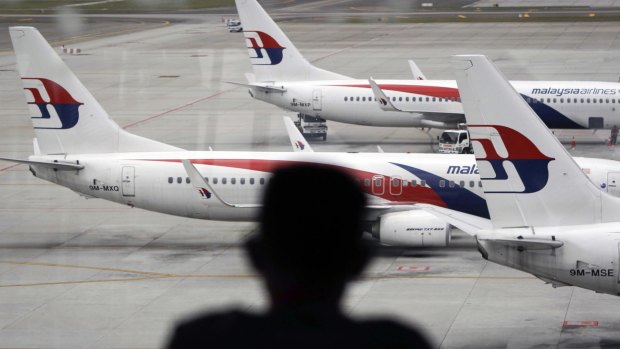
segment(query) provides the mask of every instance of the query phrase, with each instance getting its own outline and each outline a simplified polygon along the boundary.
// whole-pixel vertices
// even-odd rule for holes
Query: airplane
[[[178,216],[202,219],[233,221],[254,221],[260,207],[262,191],[275,168],[300,163],[337,167],[355,178],[369,199],[367,223],[375,238],[387,244],[415,246],[444,246],[449,243],[451,234],[450,225],[415,206],[422,202],[458,210],[481,217],[489,217],[474,156],[423,154],[373,153],[315,153],[297,132],[291,144],[304,152],[257,152],[189,151],[129,133],[118,126],[34,27],[10,27],[10,35],[16,54],[18,67],[34,131],[34,154],[25,159],[0,159],[28,165],[31,173],[38,178],[66,187],[87,198],[99,198],[125,205]],[[580,158],[579,163],[595,182],[620,196],[620,189],[610,184],[620,172],[620,163],[608,160]],[[289,119],[287,129],[295,130]],[[321,213],[319,208],[308,217]]]
[[[620,225],[620,199],[598,189],[535,113],[486,56],[453,56],[452,63],[462,98],[466,117],[474,145],[474,150],[491,218],[483,218],[452,210],[424,205],[424,208],[474,236],[481,254],[487,260],[532,274],[555,287],[564,286],[575,286],[607,294],[620,295],[619,271]]]
[[[254,74],[246,74],[247,83],[235,83],[247,87],[253,98],[299,113],[301,118],[305,115],[343,123],[372,126],[439,128],[443,129],[454,128],[465,121],[456,82],[448,80],[427,80],[415,64],[409,61],[414,80],[376,80],[379,86],[391,101],[390,106],[383,103],[375,97],[367,79],[356,79],[316,67],[307,61],[256,0],[236,0],[238,14],[244,24],[244,36]],[[560,129],[597,129],[610,128],[614,125],[620,125],[620,83],[588,81],[513,81],[513,85],[549,128]]]

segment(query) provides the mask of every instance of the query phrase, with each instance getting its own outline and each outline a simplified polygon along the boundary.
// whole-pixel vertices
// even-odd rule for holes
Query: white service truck
[[[471,146],[469,134],[468,130],[465,128],[462,129],[460,128],[455,130],[446,130],[438,137],[439,153],[458,154],[473,154],[473,149]]]
[[[298,113],[298,120],[294,122],[294,123],[300,132],[304,137],[319,137],[326,141],[328,126],[327,128],[326,120],[315,116]]]

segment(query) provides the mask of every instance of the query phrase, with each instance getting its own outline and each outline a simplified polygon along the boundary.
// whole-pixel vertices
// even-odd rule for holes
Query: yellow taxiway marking
[[[54,282],[29,283],[0,285],[0,288],[19,287],[46,286],[62,285],[79,284],[100,283],[115,282],[138,281],[154,279],[161,279],[165,277],[137,277],[135,278],[126,278],[112,279],[90,280],[62,281]]]
[[[107,271],[127,273],[134,274],[151,276],[152,277],[178,277],[174,274],[159,273],[155,272],[142,271],[127,269],[117,268],[101,267],[91,266],[75,265],[52,263],[35,262],[19,261],[0,261],[0,264],[23,265],[35,266],[54,267],[66,268],[75,269],[81,269],[103,271]]]
[[[33,262],[11,261],[0,261],[0,264],[21,265],[49,267],[117,272],[140,275],[136,277],[101,279],[69,280],[64,281],[46,282],[21,283],[17,284],[0,284],[0,288],[45,286],[98,283],[117,282],[140,281],[160,279],[180,278],[227,279],[237,279],[258,278],[259,276],[255,274],[181,274],[163,273],[117,268],[62,264],[54,263]],[[360,281],[366,280],[425,279],[466,279],[489,280],[519,280],[536,279],[532,276],[506,276],[452,275],[395,275],[367,275],[359,278]]]

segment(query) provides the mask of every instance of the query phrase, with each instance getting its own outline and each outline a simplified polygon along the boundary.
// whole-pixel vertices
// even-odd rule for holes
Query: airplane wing
[[[488,219],[457,211],[445,208],[427,204],[418,204],[416,206],[429,212],[439,218],[460,229],[469,235],[476,236],[481,230],[491,230],[492,226],[491,221]]]
[[[17,163],[24,164],[33,165],[51,168],[60,171],[78,171],[83,169],[84,165],[79,164],[79,161],[75,162],[71,162],[58,160],[50,160],[46,161],[40,160],[26,160],[6,158],[0,158],[0,160]]]
[[[309,144],[294,124],[292,120],[288,117],[284,116],[283,118],[290,141],[294,152],[314,152],[312,148],[311,148]]]
[[[260,207],[263,205],[255,204],[236,204],[230,203],[221,198],[218,194],[201,175],[196,168],[191,162],[190,160],[185,159],[181,160],[184,167],[190,178],[192,185],[196,188],[203,199],[209,199],[213,196],[217,201],[219,203],[225,206],[236,208],[255,208]]]
[[[226,81],[226,83],[230,83],[231,84],[254,89],[258,89],[267,91],[276,92],[286,92],[285,88],[281,86],[280,87],[271,85],[267,85],[251,83],[242,83],[230,81]]]
[[[431,110],[419,109],[402,109],[395,106],[371,76],[368,80],[374,95],[383,111],[395,111],[422,114],[424,118],[433,121],[448,123],[452,122],[456,123],[464,121],[464,113],[444,112],[440,112]]]
[[[408,60],[409,65],[412,72],[413,78],[416,80],[427,80],[427,79],[415,62],[412,60]]]

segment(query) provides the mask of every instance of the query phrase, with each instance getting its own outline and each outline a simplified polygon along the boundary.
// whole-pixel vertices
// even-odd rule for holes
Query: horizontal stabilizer
[[[283,118],[292,147],[294,152],[314,152],[307,141],[299,131],[293,122],[290,118],[285,116]]]
[[[236,208],[252,208],[261,207],[261,205],[255,204],[236,204],[230,203],[221,198],[218,194],[199,172],[190,160],[184,159],[183,158],[182,162],[185,169],[187,173],[190,178],[192,184],[199,192],[203,199],[207,200],[213,196],[217,201],[219,203],[225,206]]]
[[[79,164],[79,162],[69,162],[58,160],[41,161],[41,160],[36,161],[34,160],[25,160],[5,158],[0,158],[0,160],[17,163],[24,164],[40,166],[54,169],[60,171],[78,171],[83,169],[84,165]]]
[[[267,91],[278,92],[286,92],[285,88],[280,86],[280,87],[276,86],[260,84],[250,83],[243,83],[228,81],[225,82],[228,83],[239,86],[246,87],[254,89],[258,89]]]
[[[507,238],[495,239],[479,238],[480,241],[485,241],[516,248],[520,250],[546,250],[555,249],[563,246],[564,244],[562,241],[554,240],[532,239],[520,238],[505,239]]]

